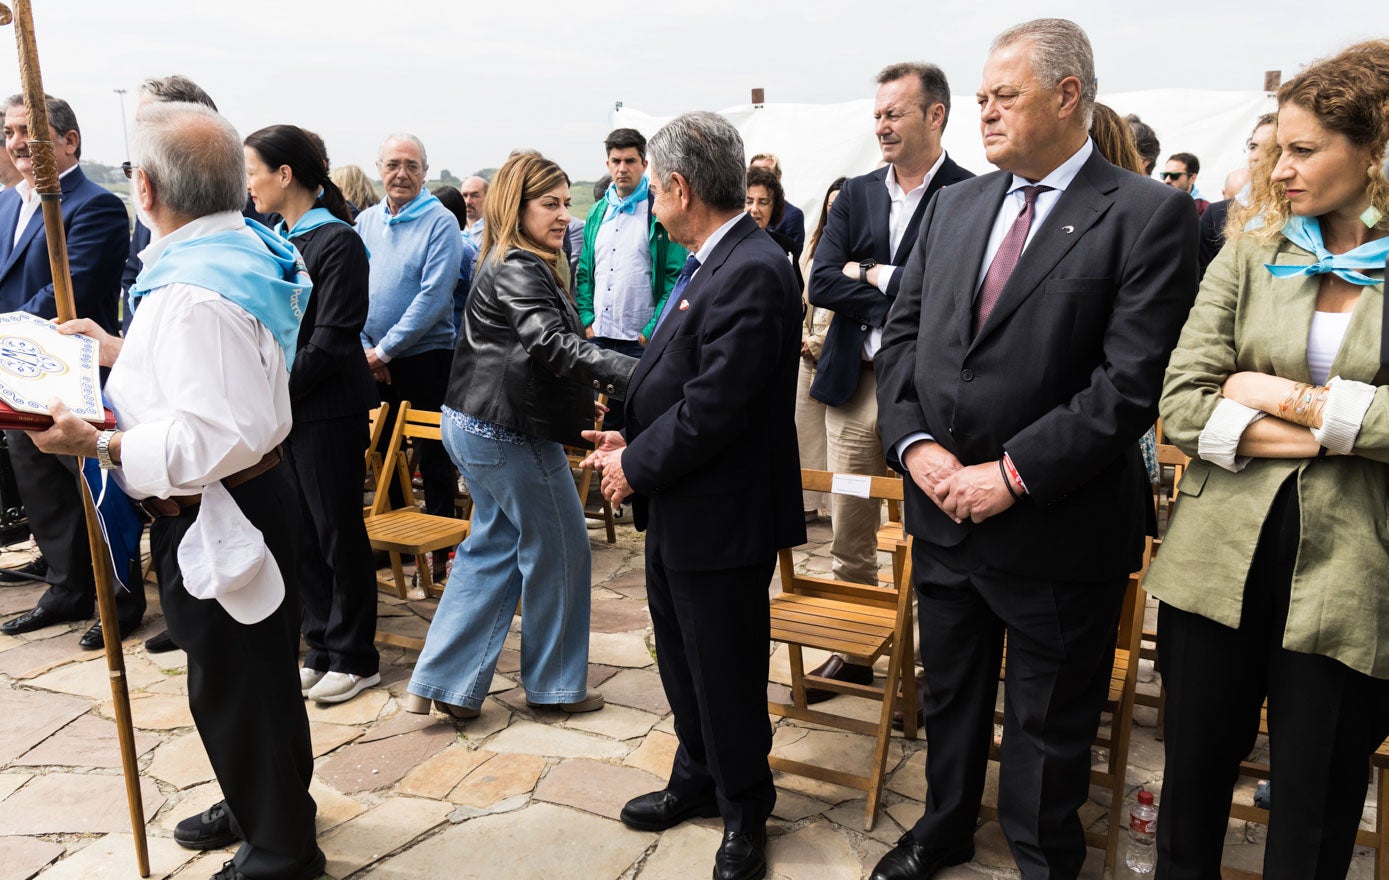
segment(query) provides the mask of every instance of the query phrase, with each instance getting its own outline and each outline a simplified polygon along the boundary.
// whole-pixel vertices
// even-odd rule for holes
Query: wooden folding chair
[[[571,471],[575,478],[577,490],[581,504],[586,510],[594,472],[590,469],[581,469],[580,464],[592,450],[581,447],[566,446],[565,450]],[[605,497],[601,501],[601,518],[604,523],[607,543],[616,544],[615,521],[611,505]],[[604,417],[600,414],[595,416],[594,429],[600,432],[603,428]],[[605,395],[600,394],[597,398],[598,403],[606,404],[608,399]]]
[[[467,536],[469,521],[426,514],[420,510],[413,488],[404,443],[406,437],[440,441],[441,412],[412,410],[408,401],[400,403],[386,457],[377,483],[372,507],[365,521],[372,548],[389,554],[397,596],[407,598],[407,588],[400,555],[407,553],[416,556],[416,568],[426,595],[438,595],[443,587],[436,588],[432,580],[429,564],[423,558],[424,553],[454,547]],[[405,505],[397,509],[390,509],[389,489],[393,478],[399,482]],[[384,635],[378,633],[378,640],[396,644]]]
[[[856,774],[773,755],[769,760],[773,769],[854,788],[866,793],[865,830],[872,830],[880,804],[894,709],[900,707],[904,714],[904,734],[915,739],[917,710],[914,676],[910,539],[893,545],[892,583],[885,586],[860,584],[795,573],[790,549],[778,552],[782,592],[771,600],[771,638],[788,644],[792,683],[792,703],[769,701],[768,712],[774,716],[814,723],[874,737],[875,743],[869,774]],[[858,685],[806,674],[803,655],[804,647],[865,657],[870,664],[884,655],[888,658],[887,675],[882,685]],[[803,489],[901,502],[904,488],[899,478],[838,475],[823,471],[802,470]],[[807,686],[882,702],[878,720],[871,722],[809,708],[806,699]]]
[[[383,466],[383,458],[377,447],[385,427],[390,404],[383,403],[369,412],[369,440],[365,456],[366,473],[373,488],[379,482]],[[368,516],[371,511],[371,505],[363,505],[363,515]]]
[[[1111,801],[1107,833],[1085,832],[1086,845],[1104,850],[1104,877],[1113,876],[1120,836],[1127,825],[1125,794],[1129,747],[1137,685],[1139,652],[1146,595],[1140,584],[1152,559],[1153,541],[1147,539],[1141,569],[1130,576],[1121,611],[1108,693],[1101,713],[1109,717],[1109,732],[1099,731],[1094,744],[1108,750],[1108,760],[1103,767],[1091,767],[1090,784],[1108,789]],[[996,805],[981,806],[981,817],[995,821],[998,817]],[[991,746],[990,759],[999,760],[1000,745]],[[1002,680],[1006,667],[1006,641],[1005,637],[1005,661],[999,675]],[[1002,723],[1002,713],[997,713],[996,722]]]

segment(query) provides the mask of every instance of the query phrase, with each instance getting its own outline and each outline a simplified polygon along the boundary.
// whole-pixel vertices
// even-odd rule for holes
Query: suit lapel
[[[1033,237],[999,295],[998,301],[970,347],[976,346],[1005,321],[1008,316],[1037,291],[1050,272],[1106,212],[1114,201],[1108,195],[1117,185],[1112,167],[1096,150],[1062,194]]]
[[[43,214],[41,205],[35,210],[17,242],[10,238],[5,237],[5,233],[13,229],[18,219],[20,202],[18,198],[7,204],[3,214],[0,214],[0,237],[5,239],[0,248],[13,242],[12,249],[6,254],[0,267],[0,278],[8,273],[35,238],[43,229]],[[69,196],[86,178],[78,166],[61,179],[61,203],[66,205]],[[13,213],[9,210],[12,205]]]
[[[891,263],[890,216],[890,201],[885,184],[887,167],[873,173],[865,194],[865,200],[869,224],[870,241],[873,249],[874,258],[883,263]]]
[[[750,216],[744,215],[724,236],[691,281],[681,293],[682,300],[697,301],[702,288],[712,283],[714,277],[722,267],[734,247],[758,227]],[[639,385],[659,359],[676,331],[686,316],[677,303],[660,323],[643,353],[629,382],[627,401],[632,400]]]
[[[14,252],[14,232],[18,217],[21,203],[17,193],[10,190],[0,203],[0,267],[8,268],[12,256]]]
[[[905,266],[918,237],[921,220],[933,195],[944,186],[957,180],[958,166],[947,156],[933,177],[912,215],[890,262],[893,266]]]
[[[956,262],[956,281],[953,285],[956,301],[954,312],[962,346],[968,349],[972,327],[975,295],[981,282],[979,269],[984,257],[994,220],[1003,203],[1012,179],[1011,174],[997,172],[955,185],[977,188],[977,196],[968,201],[967,214],[949,217],[946,222],[956,230],[956,235],[961,239]]]

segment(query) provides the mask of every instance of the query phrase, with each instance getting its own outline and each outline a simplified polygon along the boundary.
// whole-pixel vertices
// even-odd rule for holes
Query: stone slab
[[[624,668],[641,668],[653,666],[656,661],[647,645],[645,635],[640,632],[622,632],[618,633],[594,632],[590,634],[590,662]]]
[[[156,730],[172,730],[194,726],[194,720],[189,709],[187,697],[183,695],[152,693],[136,693],[130,695],[132,723],[137,729]],[[115,714],[113,704],[110,700],[99,704],[98,711],[102,716],[114,720]]]
[[[373,688],[366,690],[351,700],[336,704],[322,704],[311,701],[306,702],[306,708],[310,721],[317,721],[349,725],[368,724],[377,720],[392,697],[385,689]]]
[[[0,653],[0,674],[18,680],[29,679],[64,664],[80,658],[90,658],[90,653],[79,647],[75,641],[67,639],[47,639],[36,641],[11,640],[7,636],[6,641],[11,644],[11,649]]]
[[[594,600],[591,605],[591,631],[595,633],[610,633],[643,632],[651,628],[650,612],[646,603],[627,599]]]
[[[71,833],[105,833],[118,832],[129,828],[129,811],[122,777],[114,775],[52,773],[34,777],[23,787],[0,803],[0,835],[29,835]],[[162,808],[165,798],[152,781],[142,778],[141,790],[146,821]]]
[[[68,696],[36,691],[0,689],[0,718],[5,718],[5,724],[0,729],[0,765],[8,764],[87,711],[90,705],[89,701],[78,699]]]
[[[99,880],[106,877],[115,880],[138,877],[133,836],[129,833],[111,833],[92,842],[77,852],[64,857],[41,875],[44,880]],[[194,858],[195,853],[180,847],[170,838],[148,837],[148,850],[152,880],[162,880]]]
[[[721,842],[721,833],[717,829],[688,822],[662,833],[655,851],[649,856],[636,876],[636,880],[686,880],[695,876],[702,877],[704,873],[701,868],[712,863]]]
[[[148,774],[181,789],[212,780],[216,777],[197,732],[189,732],[165,743],[156,750],[152,761],[147,768]]]
[[[887,790],[917,801],[924,801],[926,790],[925,769],[926,755],[925,751],[918,751],[911,756],[891,774],[886,786]]]
[[[645,737],[640,745],[625,757],[623,763],[643,770],[663,780],[667,780],[671,773],[678,744],[677,738],[673,735],[658,731],[653,731]]]
[[[473,819],[451,827],[374,868],[367,876],[373,880],[418,880],[425,877],[447,877],[451,880],[495,880],[499,878],[580,878],[599,880],[620,877],[638,860],[655,839],[655,835],[626,829],[620,823],[550,804],[533,803],[525,809]],[[534,845],[543,839],[545,846]]]
[[[616,740],[628,740],[644,736],[661,720],[659,716],[640,710],[618,705],[607,705],[599,711],[573,715],[565,723],[566,727],[607,737]]]
[[[462,744],[455,744],[434,755],[410,771],[402,780],[396,791],[400,794],[426,798],[443,799],[470,773],[491,758],[495,753],[482,749],[470,748]]]
[[[448,803],[416,798],[394,797],[344,823],[320,838],[319,845],[328,857],[327,873],[334,877],[345,877],[387,856],[446,820],[451,807]]]
[[[767,855],[769,865],[776,874],[786,880],[857,880],[860,876],[860,865],[845,834],[830,822],[819,821],[786,835],[771,838],[768,842]]]
[[[0,775],[0,800],[6,798],[32,778],[32,774],[24,773],[4,773]]]
[[[65,665],[33,678],[28,682],[35,687],[88,698],[94,701],[110,700],[112,694],[108,667],[103,655],[87,661]],[[142,690],[164,678],[165,673],[140,654],[126,654],[125,665],[128,688],[131,692]]]
[[[607,702],[628,706],[661,715],[669,714],[670,710],[658,673],[651,669],[627,669],[617,674],[604,683],[603,691]]]
[[[329,753],[357,739],[362,735],[360,730],[354,726],[311,721],[309,726],[311,738],[313,756],[317,758]]]
[[[630,750],[623,744],[603,737],[529,721],[517,721],[488,741],[487,746],[490,750],[502,753],[517,753],[568,758],[584,757],[595,758],[621,758]]]
[[[809,817],[829,811],[831,806],[823,802],[792,791],[778,790],[773,813],[775,817],[788,822],[796,822]]]
[[[316,777],[310,783],[310,793],[317,805],[316,820],[316,832],[321,835],[333,828],[363,813],[367,808],[361,803],[337,791]]]
[[[474,770],[457,785],[447,796],[452,803],[467,807],[484,808],[519,795],[528,795],[534,788],[547,763],[542,756],[520,754],[497,754]]]
[[[641,770],[586,760],[575,760],[560,763],[549,771],[535,788],[533,799],[572,807],[616,820],[625,804],[636,796],[662,789],[666,781]]]
[[[63,844],[29,837],[2,837],[0,841],[0,877],[4,880],[28,880],[63,854],[66,848]]]
[[[317,775],[344,794],[384,789],[394,786],[413,768],[457,741],[457,734],[449,724],[436,724],[427,728],[379,740],[353,744],[337,752],[317,768]]]
[[[46,766],[63,766],[118,769],[122,766],[120,746],[115,723],[89,714],[78,718],[14,761],[15,765]],[[134,738],[136,757],[146,754],[158,744],[158,739],[150,735],[137,733]]]
[[[161,828],[171,835],[179,821],[202,812],[224,798],[218,782],[214,781],[203,783],[177,793],[177,800],[168,800],[151,827]]]

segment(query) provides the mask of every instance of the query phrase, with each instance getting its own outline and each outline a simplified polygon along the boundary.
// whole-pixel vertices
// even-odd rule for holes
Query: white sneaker
[[[348,701],[365,689],[381,683],[379,673],[366,677],[337,672],[328,672],[305,696],[319,703],[336,703]]]
[[[315,687],[326,674],[322,671],[316,670],[306,667],[300,668],[301,693],[307,695],[310,690]]]

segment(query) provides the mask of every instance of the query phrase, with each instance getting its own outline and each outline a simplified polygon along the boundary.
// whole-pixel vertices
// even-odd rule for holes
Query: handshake
[[[627,445],[620,432],[588,430],[581,433],[584,439],[594,443],[596,449],[580,463],[580,467],[594,470],[601,474],[600,492],[614,507],[633,494],[633,489],[627,481],[622,464],[622,456]]]

